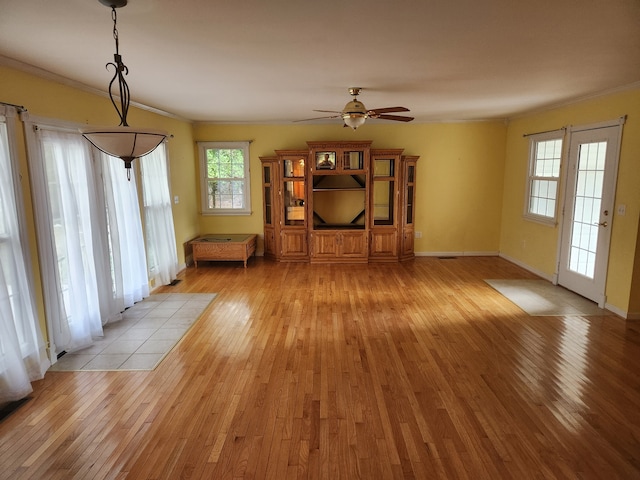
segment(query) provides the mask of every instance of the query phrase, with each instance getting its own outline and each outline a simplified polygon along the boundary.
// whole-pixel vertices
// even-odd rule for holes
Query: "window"
[[[555,131],[531,136],[530,143],[529,165],[526,204],[524,216],[528,219],[544,223],[555,224],[557,217],[557,204],[559,185],[563,138],[563,131]]]
[[[201,168],[201,208],[203,214],[234,215],[246,215],[251,214],[249,163],[249,142],[198,142]]]

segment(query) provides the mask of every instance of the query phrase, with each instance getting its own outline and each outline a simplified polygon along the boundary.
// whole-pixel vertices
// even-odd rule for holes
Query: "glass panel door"
[[[272,210],[273,207],[272,202],[271,175],[271,165],[263,165],[263,181],[264,203],[264,221],[266,225],[273,225]]]
[[[415,193],[414,191],[415,165],[407,165],[407,178],[406,203],[406,225],[412,225],[414,222],[414,203]]]
[[[614,196],[617,173],[618,148],[622,125],[580,130],[570,133],[569,160],[564,205],[558,274],[558,283],[575,292],[598,303],[603,308],[606,302],[605,292],[614,203]]]
[[[395,179],[394,175],[395,165],[393,158],[386,158],[380,159],[376,158],[373,162],[373,213],[374,225],[394,225],[394,205]]]
[[[285,225],[304,225],[305,217],[305,162],[304,158],[298,157],[286,158],[282,161],[284,182],[283,189],[283,199]]]
[[[413,224],[413,206],[414,190],[414,186],[408,186],[407,189],[406,212],[406,224],[409,225]]]
[[[345,151],[343,155],[343,170],[364,170],[364,151]]]

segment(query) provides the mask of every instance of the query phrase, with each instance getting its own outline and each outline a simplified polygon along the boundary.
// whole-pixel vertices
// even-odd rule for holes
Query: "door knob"
[[[600,223],[595,224],[603,227],[607,227],[608,225],[607,221],[604,221]]]

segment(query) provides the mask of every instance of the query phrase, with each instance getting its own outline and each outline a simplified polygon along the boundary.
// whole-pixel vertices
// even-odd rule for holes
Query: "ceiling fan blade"
[[[397,112],[407,112],[410,110],[405,107],[386,107],[384,108],[380,108],[369,110],[369,112],[373,112],[376,114],[390,113]]]
[[[375,118],[387,120],[392,120],[397,121],[408,122],[414,120],[414,117],[409,117],[394,115],[380,115],[375,117]]]
[[[312,110],[316,112],[333,113],[340,114],[343,112],[338,111],[322,110]]]
[[[300,122],[316,120],[325,119],[329,119],[338,118],[341,116],[339,115],[333,115],[331,116],[327,116],[310,118],[297,120],[293,120],[293,122]]]

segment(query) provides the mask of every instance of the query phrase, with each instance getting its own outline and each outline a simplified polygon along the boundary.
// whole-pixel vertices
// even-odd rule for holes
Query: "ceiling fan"
[[[357,97],[363,89],[359,87],[350,87],[349,92],[353,99],[345,105],[342,111],[319,110],[313,110],[316,112],[331,113],[335,114],[329,116],[312,118],[298,121],[304,121],[328,118],[342,118],[344,122],[344,126],[355,129],[364,124],[367,118],[381,119],[406,122],[412,121],[415,117],[410,117],[395,115],[388,115],[389,113],[402,112],[408,112],[409,109],[402,107],[391,107],[372,109],[367,109],[364,104],[357,99]]]

